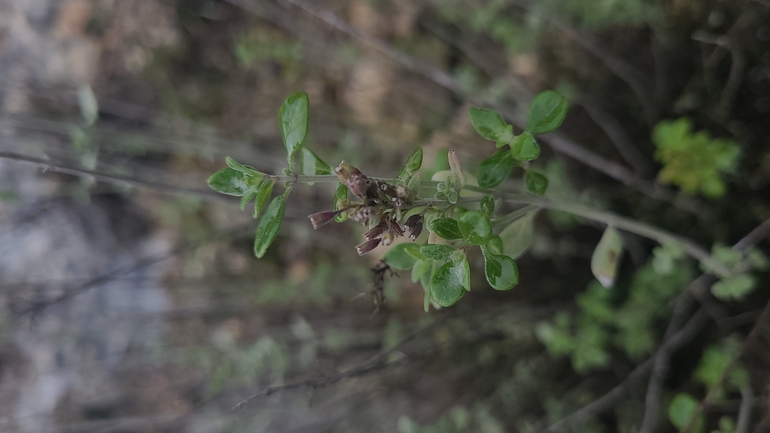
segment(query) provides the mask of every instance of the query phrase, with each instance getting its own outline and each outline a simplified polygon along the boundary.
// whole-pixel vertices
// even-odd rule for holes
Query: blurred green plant
[[[676,185],[689,194],[701,194],[710,198],[720,198],[726,194],[726,186],[724,180],[724,175],[732,173],[736,168],[741,152],[738,144],[730,140],[712,138],[707,131],[692,132],[692,123],[684,117],[673,121],[662,121],[655,128],[653,132],[653,140],[656,146],[655,158],[664,165],[658,176],[659,181]]]

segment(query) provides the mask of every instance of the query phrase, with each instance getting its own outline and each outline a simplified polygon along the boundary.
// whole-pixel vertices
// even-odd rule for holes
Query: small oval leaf
[[[453,255],[456,250],[452,247],[447,245],[428,244],[420,247],[420,251],[423,255],[432,260],[441,261],[447,260]]]
[[[495,205],[495,201],[493,195],[488,195],[481,199],[480,205],[481,211],[489,217],[491,217],[494,212]]]
[[[276,197],[269,204],[264,214],[260,220],[256,231],[254,247],[255,257],[262,258],[277,235],[281,226],[285,210],[286,200],[289,190],[283,194]]]
[[[471,245],[482,245],[487,243],[492,233],[492,229],[490,221],[488,217],[479,211],[470,211],[463,214],[458,221],[458,228],[465,242]]]
[[[515,164],[510,152],[503,151],[481,161],[477,171],[477,178],[479,187],[486,188],[495,188],[506,179],[510,175],[511,171]]]
[[[481,108],[471,108],[468,112],[471,122],[478,134],[486,140],[498,142],[509,141],[513,138],[512,129],[503,119],[501,115],[495,111]]]
[[[525,132],[515,138],[511,147],[511,154],[514,159],[518,161],[531,161],[537,159],[540,154],[540,148],[532,134]]]
[[[423,152],[422,148],[417,148],[410,156],[405,163],[400,169],[398,177],[403,180],[410,175],[416,172],[421,168],[423,160]]]
[[[543,175],[534,171],[528,170],[525,176],[525,182],[527,190],[530,193],[537,196],[543,196],[545,193],[548,186],[548,182],[547,178]]]
[[[447,307],[456,303],[464,294],[467,290],[466,286],[466,282],[469,278],[469,266],[466,259],[456,263],[450,262],[443,265],[435,272],[430,281],[430,290],[435,301],[442,307]]]
[[[246,176],[241,172],[228,167],[213,174],[208,180],[208,185],[214,190],[220,193],[235,196],[243,196],[249,187],[249,186],[245,180]]]
[[[687,393],[679,393],[673,399],[669,407],[669,418],[672,423],[677,429],[681,429],[693,422],[692,418],[696,416],[699,408],[699,401],[694,397]],[[701,415],[695,422],[696,425],[693,431],[701,431],[703,420]]]
[[[622,239],[619,233],[615,228],[608,226],[593,253],[591,260],[591,271],[598,281],[606,288],[611,288],[614,284],[618,268],[623,249]]]
[[[463,236],[459,229],[457,220],[450,218],[436,218],[430,222],[429,227],[430,231],[435,233],[443,239],[450,240],[461,239]]]
[[[414,244],[403,243],[394,246],[387,251],[382,257],[382,260],[395,270],[408,270],[414,267],[416,259],[405,250]]]
[[[416,260],[412,268],[412,272],[411,277],[413,283],[420,281],[424,274],[429,270],[433,263],[429,260]]]
[[[503,243],[501,237],[498,235],[492,235],[487,243],[486,248],[493,254],[503,254]]]
[[[500,234],[502,241],[504,254],[514,259],[518,258],[528,249],[532,242],[533,234],[533,223],[535,212],[531,212],[516,220],[507,226]]]
[[[485,276],[487,281],[493,289],[502,291],[512,289],[518,282],[518,270],[514,260],[507,256],[494,254],[484,255],[485,263]]]
[[[538,94],[530,106],[527,124],[525,130],[533,135],[545,134],[553,131],[559,127],[563,121],[566,115],[568,106],[566,98],[554,91],[548,91]]]
[[[288,96],[281,107],[279,114],[280,130],[287,153],[287,158],[291,167],[293,167],[293,157],[304,141],[307,135],[308,129],[309,97],[305,92],[295,92]]]

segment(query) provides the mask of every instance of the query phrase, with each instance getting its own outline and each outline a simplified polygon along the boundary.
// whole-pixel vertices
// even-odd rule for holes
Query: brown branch
[[[187,188],[173,185],[160,183],[123,175],[101,172],[93,170],[70,166],[52,161],[47,159],[8,151],[0,151],[0,159],[16,162],[24,163],[40,167],[46,172],[54,172],[81,177],[91,177],[98,181],[125,186],[126,185],[151,189],[167,193],[177,194],[181,193],[205,198],[222,200],[227,198],[222,195],[211,190],[203,190]]]
[[[652,371],[645,398],[645,409],[642,424],[639,431],[641,433],[655,432],[660,414],[660,404],[665,378],[669,368],[669,360],[674,350],[658,350],[653,359]],[[692,302],[690,295],[692,294],[700,300],[704,309],[712,308],[709,314],[713,319],[725,315],[720,311],[715,314],[712,305],[703,301],[708,296],[707,292],[712,276],[704,274],[690,284],[687,291],[677,299],[674,313],[665,333],[664,340],[674,333],[678,328],[683,316]],[[744,252],[763,239],[770,230],[770,219],[768,219],[745,236],[733,246],[733,251]]]

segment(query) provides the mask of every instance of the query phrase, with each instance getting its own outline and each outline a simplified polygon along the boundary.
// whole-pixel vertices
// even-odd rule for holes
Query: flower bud
[[[410,234],[410,239],[415,240],[421,233],[423,229],[423,219],[422,215],[416,214],[409,217],[405,223],[405,227],[406,227]]]
[[[345,209],[334,211],[325,211],[312,214],[308,216],[314,229],[317,229],[322,226],[327,224],[332,221],[335,217],[344,211]]]
[[[372,228],[363,235],[365,239],[370,240],[377,238],[387,229],[387,224],[383,221],[379,223],[379,224]]]
[[[366,241],[356,246],[356,250],[359,255],[363,255],[371,251],[379,245],[382,239],[377,238],[370,240]]]

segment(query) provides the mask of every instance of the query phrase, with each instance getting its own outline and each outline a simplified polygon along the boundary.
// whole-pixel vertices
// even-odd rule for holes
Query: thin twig
[[[220,200],[227,199],[223,195],[211,190],[201,190],[182,187],[150,181],[134,177],[101,172],[93,170],[65,165],[66,164],[57,163],[47,159],[8,151],[0,151],[0,159],[34,165],[43,168],[44,171],[48,171],[82,177],[90,177],[103,182],[126,186],[141,187],[168,193],[179,194],[179,193],[203,197],[207,199],[215,199]]]
[[[735,433],[747,433],[751,417],[752,408],[754,404],[754,396],[751,384],[746,384],[741,387],[741,403],[738,414]]]
[[[660,411],[660,401],[665,379],[669,366],[669,360],[674,350],[658,350],[653,358],[652,371],[645,398],[645,409],[639,433],[646,433],[655,431],[658,422]],[[709,280],[713,279],[705,273],[695,280],[689,285],[688,290],[680,295],[675,304],[675,309],[664,336],[664,341],[678,329],[683,318],[692,303],[692,294],[700,300],[705,311],[711,305],[702,301],[707,296],[705,292],[710,285]],[[744,252],[762,240],[770,230],[770,219],[768,219],[746,235],[733,246],[733,251]],[[718,318],[724,313],[716,313],[712,310],[708,314],[713,318]]]
[[[231,410],[236,411],[240,409],[247,404],[256,399],[268,396],[275,393],[289,390],[310,388],[314,389],[329,386],[350,378],[358,377],[401,361],[391,362],[386,362],[388,357],[400,349],[419,335],[433,328],[447,319],[450,315],[443,315],[429,324],[416,329],[391,348],[380,352],[369,359],[345,371],[315,379],[311,379],[294,382],[282,385],[271,386],[261,391],[251,395],[242,400],[233,406]]]
[[[632,385],[649,373],[653,364],[654,355],[640,364],[618,385],[603,396],[550,426],[543,432],[561,432],[580,425],[615,406],[621,399],[627,395]],[[658,350],[673,350],[677,349],[693,338],[709,321],[709,315],[702,309],[693,315],[683,328],[662,344]]]

